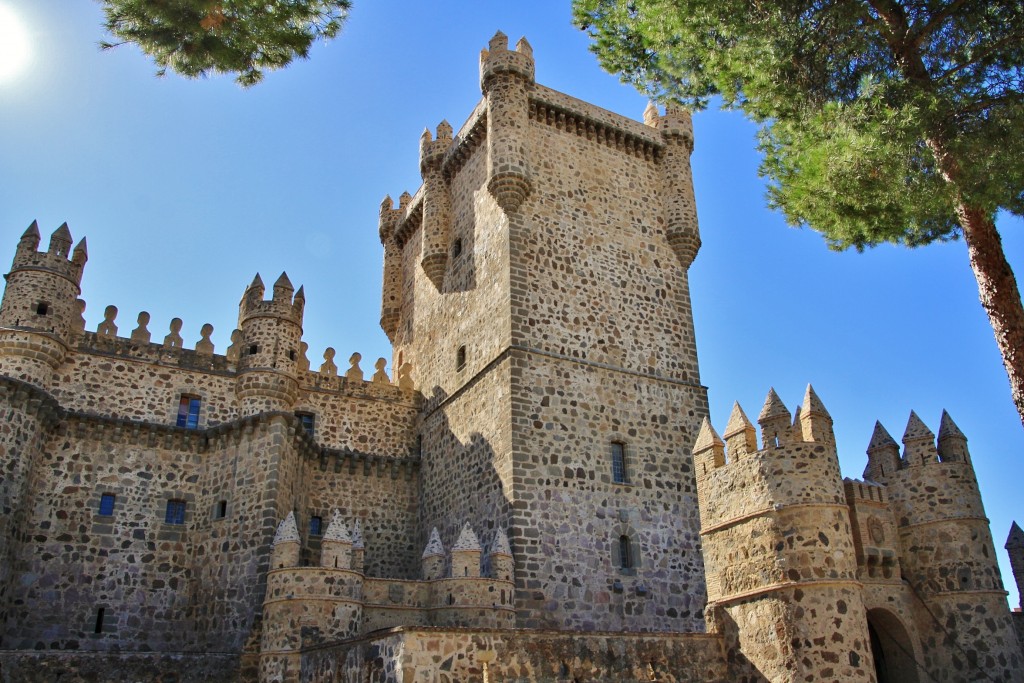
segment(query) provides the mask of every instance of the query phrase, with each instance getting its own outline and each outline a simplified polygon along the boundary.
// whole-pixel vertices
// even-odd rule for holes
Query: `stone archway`
[[[878,683],[919,683],[918,665],[915,659],[913,642],[900,619],[886,609],[870,609],[867,614],[869,632],[877,679]]]

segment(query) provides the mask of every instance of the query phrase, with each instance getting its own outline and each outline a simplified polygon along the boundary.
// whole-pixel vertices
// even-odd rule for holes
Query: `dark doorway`
[[[886,610],[874,609],[868,611],[868,625],[872,655],[874,660],[877,683],[919,683],[918,669],[911,640],[904,626],[896,616]]]

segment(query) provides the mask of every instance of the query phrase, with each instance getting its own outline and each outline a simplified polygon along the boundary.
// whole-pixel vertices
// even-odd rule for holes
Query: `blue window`
[[[181,396],[177,418],[177,426],[195,430],[198,426],[201,403],[201,399],[197,396]]]
[[[296,415],[304,429],[310,437],[314,437],[315,420],[315,416],[310,413],[298,412]]]
[[[185,523],[186,502],[181,500],[168,500],[165,515],[165,523],[172,524],[181,525]]]
[[[101,495],[98,514],[100,515],[109,516],[113,514],[116,498],[115,494],[105,493]]]
[[[611,446],[613,483],[628,483],[629,481],[626,465],[626,457],[624,444],[619,442],[613,442]]]
[[[309,524],[309,536],[322,536],[322,517],[318,516],[311,516]]]

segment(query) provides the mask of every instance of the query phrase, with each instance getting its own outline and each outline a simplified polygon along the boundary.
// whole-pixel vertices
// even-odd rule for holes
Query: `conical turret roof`
[[[869,443],[867,449],[869,453],[879,448],[890,446],[898,449],[899,445],[891,435],[879,421],[876,421],[874,429]]]
[[[283,271],[277,280],[274,284],[274,289],[282,288],[284,289],[293,290],[294,288],[286,272]]]
[[[1024,530],[1014,521],[1011,526],[1011,529],[1004,547],[1007,549],[1015,549],[1024,547]]]
[[[760,422],[774,417],[785,416],[788,422],[790,417],[790,413],[774,389],[770,388],[758,418]]]
[[[501,528],[497,528],[490,552],[491,555],[500,554],[511,556],[512,554],[510,544],[506,532]]]
[[[967,440],[965,436],[955,423],[946,410],[943,410],[939,428],[938,439],[942,440],[946,438],[957,438]]]
[[[802,414],[819,414],[831,418],[829,413],[821,400],[814,390],[810,382],[807,386],[802,406]]]
[[[31,238],[38,241],[41,237],[37,221],[33,220],[21,237],[21,239]]]
[[[440,538],[439,533],[436,527],[434,527],[431,532],[428,542],[422,555],[423,559],[430,556],[442,555],[445,554],[444,548]]]
[[[459,536],[452,548],[452,552],[459,551],[481,551],[481,546],[479,540],[469,523],[467,522],[462,529]]]
[[[694,451],[702,451],[716,445],[725,447],[722,439],[714,429],[708,417],[704,417],[702,421],[699,433],[693,447]]]
[[[331,520],[322,538],[323,541],[335,541],[345,543],[352,543],[352,539],[346,526],[343,521],[339,511],[335,509]]]
[[[72,236],[68,225],[65,221],[51,234],[51,239],[58,239],[70,243],[72,240]]]
[[[934,442],[935,437],[933,432],[925,425],[912,409],[902,440],[905,445],[909,441],[923,440],[927,439]]]
[[[274,538],[273,544],[275,545],[286,542],[299,542],[300,538],[297,527],[294,512],[289,512],[285,519],[280,524]]]
[[[724,432],[725,436],[728,437],[740,432],[748,430],[754,430],[755,428],[743,410],[738,402],[735,402]]]

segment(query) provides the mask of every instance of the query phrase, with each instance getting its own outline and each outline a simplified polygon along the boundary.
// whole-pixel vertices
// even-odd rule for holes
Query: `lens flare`
[[[21,73],[28,62],[30,53],[30,47],[27,30],[21,20],[14,11],[4,4],[0,4],[0,83],[13,80]]]

